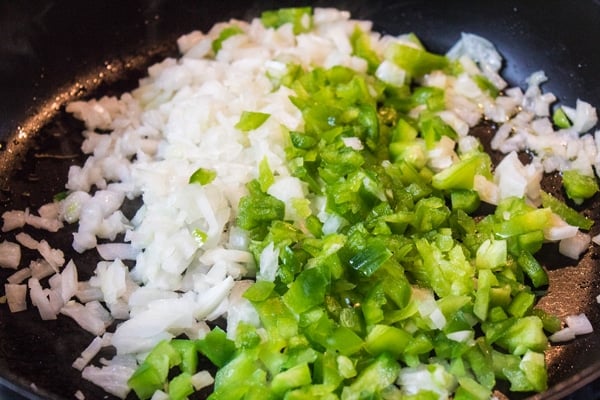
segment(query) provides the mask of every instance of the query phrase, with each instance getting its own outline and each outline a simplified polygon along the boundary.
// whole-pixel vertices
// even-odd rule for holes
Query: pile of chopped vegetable
[[[532,73],[526,92],[508,86],[499,73],[503,61],[489,41],[468,33],[445,55],[429,52],[414,33],[395,37],[373,33],[369,21],[352,21],[346,12],[330,9],[293,8],[267,11],[252,22],[232,21],[216,25],[207,35],[197,32],[179,39],[184,57],[152,67],[144,85],[117,103],[77,103],[69,109],[88,123],[88,140],[95,140],[94,156],[99,157],[103,141],[94,130],[122,129],[106,123],[97,107],[122,115],[133,109],[145,112],[139,119],[148,128],[138,143],[143,150],[130,149],[126,158],[135,159],[132,173],[102,165],[106,181],[120,182],[123,197],[142,196],[145,204],[132,221],[121,222],[137,265],[130,272],[118,259],[100,264],[90,286],[100,288],[113,317],[125,320],[110,338],[120,357],[134,356],[138,363],[127,367],[126,387],[112,387],[112,393],[124,398],[131,388],[140,399],[183,399],[213,384],[209,399],[446,399],[489,399],[501,380],[514,392],[542,392],[548,387],[544,353],[551,338],[575,336],[558,318],[534,307],[548,284],[548,275],[535,256],[545,242],[558,242],[561,253],[577,260],[590,244],[592,221],[572,207],[597,194],[595,140],[588,132],[597,124],[596,109],[579,99],[575,108],[563,106],[551,110],[555,96],[541,93],[544,72]],[[82,187],[101,186],[97,171],[86,165],[69,179],[71,193],[61,203],[65,222],[83,221]],[[223,87],[242,98],[244,78],[265,90],[245,102],[229,97],[215,114],[192,108],[194,96],[219,96]],[[484,121],[498,128],[490,146],[507,154],[497,166],[470,130]],[[540,189],[543,173],[561,171],[568,203]],[[75,244],[80,251],[95,247],[103,229],[76,233]],[[214,376],[197,366],[204,357],[218,369]],[[204,325],[222,315],[228,320],[226,329]],[[529,150],[530,161],[523,164],[517,152]],[[201,74],[214,76],[215,81],[198,83]],[[214,150],[222,133],[224,150]],[[98,382],[91,368],[83,375]],[[112,145],[126,147],[126,136]],[[171,228],[168,220],[179,221],[182,227]],[[110,289],[117,275],[121,289]],[[197,136],[181,133],[193,126]],[[232,71],[217,69],[224,62]],[[113,216],[114,207],[100,219]],[[187,77],[186,68],[199,74]]]

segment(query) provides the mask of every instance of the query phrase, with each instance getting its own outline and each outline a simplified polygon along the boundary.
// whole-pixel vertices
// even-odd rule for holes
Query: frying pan
[[[578,97],[600,107],[600,53],[597,42],[600,38],[600,0],[563,1],[555,0],[500,1],[436,0],[419,1],[361,0],[303,2],[259,1],[151,0],[121,1],[33,0],[0,2],[0,211],[29,207],[35,209],[63,190],[69,165],[83,163],[83,158],[79,151],[81,124],[64,113],[64,105],[70,100],[115,95],[133,88],[148,66],[166,56],[176,56],[176,37],[195,29],[207,31],[214,23],[232,18],[251,19],[265,9],[299,5],[332,6],[349,10],[354,18],[374,20],[374,30],[391,34],[415,32],[431,51],[444,52],[466,31],[491,39],[505,59],[503,74],[511,85],[524,86],[525,77],[542,68],[550,78],[543,89],[554,92],[562,104],[573,105]],[[4,304],[0,309],[0,382],[22,396],[32,399],[72,399],[78,389],[89,399],[111,399],[104,392],[85,380],[70,365],[93,338],[66,318],[42,322],[34,309],[12,315]],[[563,317],[569,314],[585,312],[598,331],[551,349],[548,354],[550,390],[534,398],[559,399],[587,385],[600,377],[600,308],[595,298],[600,292],[600,262],[595,244],[579,263],[560,257],[551,245],[544,248],[543,263],[549,271],[551,280],[547,295],[539,305]],[[90,252],[82,255],[66,252],[67,259],[74,258],[80,269],[80,280],[90,276],[98,256]],[[52,245],[66,249],[70,248],[72,226],[48,239]],[[598,219],[598,198],[584,204],[587,214]],[[560,195],[555,179],[546,183]],[[0,235],[0,240],[15,239],[11,233]],[[0,270],[3,281],[10,272]],[[24,263],[34,255],[25,252]],[[510,396],[516,399],[524,398],[527,394]]]

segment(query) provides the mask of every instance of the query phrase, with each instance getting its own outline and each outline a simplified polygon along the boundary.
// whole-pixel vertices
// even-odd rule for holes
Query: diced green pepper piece
[[[485,153],[474,153],[456,163],[433,176],[432,183],[433,187],[440,190],[457,189],[473,189],[473,183],[475,175],[482,175],[486,176],[490,174],[491,168],[491,161],[489,156]]]
[[[505,348],[513,354],[518,355],[524,354],[529,350],[540,352],[544,351],[548,344],[548,340],[543,331],[543,325],[541,320],[535,316],[526,316],[528,317],[519,318],[507,329],[497,343]]]
[[[533,293],[523,292],[519,292],[514,298],[507,310],[510,315],[517,317],[522,317],[530,313],[532,309],[535,302],[535,296]]]
[[[547,389],[547,373],[544,354],[540,352],[529,351],[523,356],[519,367],[524,373],[527,379],[530,383],[533,391],[541,392]]]
[[[366,60],[368,64],[368,69],[369,73],[374,73],[377,68],[381,62],[380,58],[374,50],[371,45],[370,38],[368,34],[360,29],[357,24],[350,38],[354,54]]]
[[[543,324],[544,330],[551,333],[555,333],[562,328],[562,323],[560,318],[545,311],[541,309],[536,308],[532,310],[532,314],[540,318]]]
[[[170,368],[181,363],[181,357],[178,351],[173,347],[169,341],[163,340],[156,345],[147,356],[144,362],[155,367],[164,382],[167,378]]]
[[[453,400],[485,400],[491,398],[491,390],[480,384],[475,380],[467,376],[462,377],[458,378],[459,387],[457,389]]]
[[[564,129],[571,127],[571,122],[568,118],[562,107],[558,107],[554,112],[552,116],[552,120],[555,125],[559,128]]]
[[[385,56],[403,69],[412,77],[420,77],[434,70],[443,69],[449,65],[448,60],[445,56],[434,54],[422,49],[407,45],[398,43],[393,43],[388,47],[388,51]]]
[[[209,359],[212,363],[218,367],[222,367],[229,362],[229,361],[233,356],[235,352],[235,343],[227,338],[227,334],[219,327],[215,327],[202,339],[198,340],[196,343],[197,349]]]
[[[490,240],[488,239],[483,242],[477,250],[475,263],[478,269],[489,269],[494,270],[507,264],[507,244],[505,240]]]
[[[575,203],[580,204],[585,200],[592,197],[600,190],[595,176],[584,174],[576,170],[567,170],[562,172],[563,183],[567,196],[575,202]]]
[[[216,171],[209,169],[203,168],[199,168],[190,176],[189,181],[190,184],[196,184],[205,185],[211,182],[215,179],[217,175]]]
[[[349,388],[349,390],[353,393],[364,395],[372,395],[377,396],[384,389],[393,383],[397,378],[400,371],[400,365],[387,353],[382,353],[370,364],[363,370],[359,374]]]
[[[274,176],[272,171],[270,168],[267,158],[265,157],[259,164],[259,174],[258,181],[260,185],[261,191],[266,193],[268,189],[274,182]]]
[[[303,363],[294,366],[289,369],[279,373],[272,378],[271,387],[275,395],[281,396],[288,390],[310,384],[312,380],[310,369],[307,363]]]
[[[270,296],[273,291],[275,287],[275,283],[268,281],[260,280],[255,282],[244,292],[243,296],[247,299],[252,302],[258,302],[266,300]]]
[[[192,384],[191,374],[187,372],[182,372],[181,374],[175,377],[169,382],[168,388],[169,400],[184,400],[188,398],[195,390]]]
[[[262,12],[261,16],[261,20],[264,26],[270,28],[278,28],[287,23],[292,23],[294,34],[299,34],[310,30],[312,26],[312,7],[291,7],[289,8],[282,8],[275,10],[270,10]]]
[[[342,355],[349,356],[359,352],[363,348],[364,342],[357,334],[347,327],[342,326],[335,328],[327,340],[327,348],[336,351]]]
[[[453,189],[450,194],[451,205],[453,210],[460,209],[469,214],[475,211],[479,207],[481,202],[479,195],[476,191],[468,189]]]
[[[531,253],[523,250],[517,259],[517,263],[523,270],[531,280],[534,287],[537,288],[548,284],[548,275],[540,264]]]
[[[354,269],[360,272],[365,276],[370,276],[382,266],[388,259],[392,257],[392,254],[382,241],[376,240],[369,240],[367,246],[354,255],[349,261],[349,265]]]
[[[538,230],[543,230],[548,227],[551,221],[552,211],[548,208],[544,208],[542,209],[537,209],[517,215],[510,216],[510,219],[503,221],[496,225],[496,234],[502,238],[507,238],[513,236],[517,236],[526,233]]]
[[[127,383],[129,387],[133,389],[139,399],[144,400],[150,398],[156,390],[162,389],[165,382],[165,380],[155,366],[143,362],[135,371],[131,377],[129,378]]]
[[[566,222],[571,225],[577,226],[584,230],[588,230],[594,225],[594,221],[580,214],[566,204],[550,194],[543,191],[541,192],[542,204],[543,206],[549,208]]]
[[[282,297],[285,304],[296,313],[300,314],[318,305],[323,303],[327,287],[330,283],[328,278],[320,268],[316,267],[305,270],[298,275],[295,280],[290,286],[288,290]]]
[[[273,220],[282,220],[285,214],[285,204],[280,200],[261,191],[259,182],[255,180],[249,183],[250,194],[241,198],[238,207],[238,215],[236,219],[237,225],[244,229],[249,230],[266,226]]]
[[[181,359],[180,369],[184,372],[188,373],[192,375],[197,372],[198,359],[198,355],[196,342],[192,340],[180,339],[173,339],[170,344],[177,350],[180,355]]]
[[[239,121],[234,127],[238,129],[243,132],[247,132],[259,128],[270,116],[270,114],[259,112],[247,111],[243,111]]]
[[[496,98],[499,94],[500,92],[498,88],[488,79],[485,76],[481,75],[476,75],[472,77],[474,81],[480,89],[488,93],[492,98]]]
[[[218,37],[212,43],[212,49],[215,54],[219,52],[222,47],[222,43],[227,39],[235,35],[242,34],[243,30],[239,26],[235,25],[230,25],[232,26],[227,27],[221,31]]]
[[[387,352],[395,358],[399,358],[404,351],[406,347],[411,341],[412,337],[408,332],[402,329],[387,325],[377,324],[371,328],[366,338],[365,345],[365,349],[372,355],[377,356],[385,352]]]

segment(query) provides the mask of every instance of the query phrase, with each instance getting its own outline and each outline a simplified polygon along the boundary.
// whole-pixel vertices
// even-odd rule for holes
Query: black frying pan
[[[258,15],[262,9],[305,4],[300,2],[254,1],[155,0],[119,1],[34,0],[20,1],[0,1],[0,210],[30,207],[34,209],[51,200],[53,195],[62,191],[69,165],[84,161],[79,152],[81,124],[64,114],[64,104],[70,100],[119,93],[133,88],[147,66],[169,55],[175,55],[175,38],[194,29],[207,30],[216,22],[233,18],[248,19]],[[415,32],[431,50],[444,53],[463,31],[479,34],[493,41],[506,60],[503,73],[512,85],[524,85],[525,78],[532,72],[543,68],[550,79],[543,89],[554,92],[563,104],[572,105],[578,97],[600,107],[600,0],[559,1],[555,0],[498,1],[425,1],[347,0],[334,2],[318,1],[315,6],[334,6],[352,11],[353,17],[374,20],[376,30],[393,34]],[[34,310],[13,315],[2,305],[0,311],[0,382],[27,398],[72,399],[78,389],[89,399],[111,398],[79,375],[70,365],[93,338],[66,318],[43,323]],[[598,331],[548,351],[551,389],[538,398],[558,399],[588,385],[600,376],[600,307],[594,298],[600,293],[600,265],[597,248],[593,247],[579,264],[556,256],[555,249],[548,247],[543,261],[552,275],[548,295],[540,304],[561,316],[585,311]],[[96,256],[91,253],[82,255],[72,254],[81,270],[80,278],[85,280],[94,268]],[[53,245],[69,249],[70,233],[51,238]],[[596,217],[598,200],[586,204],[587,212]],[[11,234],[0,234],[0,240],[12,239]],[[0,271],[3,280],[10,272]],[[25,261],[33,255],[25,252]]]

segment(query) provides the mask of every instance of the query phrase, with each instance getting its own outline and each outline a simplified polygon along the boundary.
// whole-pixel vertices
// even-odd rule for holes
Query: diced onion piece
[[[3,222],[2,228],[2,232],[7,232],[18,228],[22,228],[25,224],[26,218],[26,212],[19,210],[12,210],[10,211],[6,211],[2,214]]]
[[[52,304],[49,298],[49,294],[54,292],[50,291],[44,291],[39,282],[36,278],[31,278],[28,280],[28,284],[30,291],[30,295],[32,303],[37,308],[41,318],[44,320],[53,320],[57,318],[58,311],[54,309]]]
[[[134,369],[128,366],[120,365],[109,365],[101,368],[94,366],[88,366],[83,369],[82,374],[83,378],[90,381],[103,388],[108,392],[122,399],[126,397],[130,390],[127,381],[134,371]]]
[[[572,328],[568,327],[566,327],[554,333],[550,336],[549,335],[549,340],[556,343],[569,341],[575,339],[576,336]]]
[[[30,268],[29,267],[25,267],[18,270],[7,278],[7,282],[11,284],[19,284],[26,280],[27,279],[32,276],[32,272]]]
[[[572,329],[575,335],[579,335],[588,334],[593,332],[593,327],[591,323],[585,314],[581,312],[581,314],[567,316],[565,320],[568,327]]]
[[[37,249],[39,245],[39,241],[36,240],[28,234],[23,232],[19,232],[15,237],[16,240],[23,246],[29,249],[33,250],[37,250]]]
[[[131,244],[125,243],[108,243],[104,244],[98,244],[96,248],[102,259],[107,260],[114,260],[118,259],[123,260],[135,260],[138,253],[139,252],[130,245]]]
[[[11,242],[7,241],[3,241],[0,245],[0,267],[5,268],[17,269],[20,263],[21,259],[21,250],[20,246],[16,243]]]
[[[82,352],[80,356],[73,362],[72,366],[77,369],[81,371],[85,368],[94,357],[99,353],[103,346],[103,339],[97,335],[88,346]]]
[[[85,304],[85,306],[74,301],[69,301],[59,312],[70,317],[84,329],[89,332],[98,336],[103,334],[112,321],[112,319],[108,311],[97,301],[92,301]]]
[[[207,370],[202,370],[193,375],[192,374],[191,381],[192,379],[192,384],[197,391],[198,391],[213,384],[214,383],[214,379],[210,373],[211,372],[205,371]]]
[[[582,232],[578,231],[576,235],[562,240],[559,243],[559,252],[564,255],[575,260],[578,260],[581,254],[587,249],[591,239],[589,235]]]
[[[23,311],[27,309],[26,297],[27,291],[27,285],[23,284],[5,284],[5,292],[9,308],[12,313]]]

